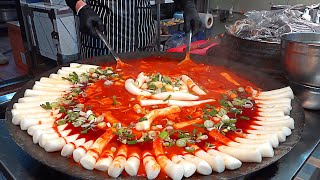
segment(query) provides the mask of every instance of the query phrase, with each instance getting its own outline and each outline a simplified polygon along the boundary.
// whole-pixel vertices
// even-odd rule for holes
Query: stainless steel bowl
[[[290,33],[281,35],[281,48],[282,66],[288,78],[293,81],[311,86],[320,87],[320,33]]]
[[[314,110],[320,110],[320,88],[310,86],[290,81],[290,85],[294,92],[295,96],[297,96],[301,103],[304,108]]]

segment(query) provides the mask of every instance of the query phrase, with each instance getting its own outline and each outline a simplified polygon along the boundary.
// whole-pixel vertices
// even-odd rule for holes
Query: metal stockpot
[[[293,81],[303,84],[311,86],[320,87],[320,33],[289,33],[281,35],[281,46],[282,66],[288,78]]]
[[[302,106],[307,109],[318,110],[320,110],[320,88],[318,88],[306,85],[301,84],[294,82],[291,81],[290,84],[294,92],[294,93],[301,101]]]

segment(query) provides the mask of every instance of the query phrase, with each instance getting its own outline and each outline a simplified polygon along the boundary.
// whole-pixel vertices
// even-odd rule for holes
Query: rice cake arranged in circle
[[[162,61],[157,58],[149,58],[130,61],[120,67],[71,63],[69,67],[63,67],[56,73],[36,81],[32,89],[27,89],[22,97],[13,105],[12,114],[12,123],[18,125],[32,136],[34,142],[49,152],[61,151],[62,156],[69,157],[86,169],[91,170],[95,169],[105,172],[107,177],[118,177],[125,172],[130,176],[142,176],[151,179],[168,177],[174,179],[188,178],[195,174],[209,175],[213,172],[221,173],[226,170],[236,170],[245,162],[260,163],[264,157],[273,157],[275,148],[289,136],[294,128],[294,120],[290,117],[291,101],[294,97],[291,87],[286,87],[269,91],[262,91],[252,83],[238,76],[222,67],[191,63],[177,66],[177,61]]]

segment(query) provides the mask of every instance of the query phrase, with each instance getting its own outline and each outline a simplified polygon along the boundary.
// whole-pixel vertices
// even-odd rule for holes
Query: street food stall
[[[6,179],[106,179],[111,178],[132,179],[291,179],[295,177],[320,142],[319,97],[320,23],[320,4],[273,6],[265,10],[250,10],[246,12],[236,9],[220,10],[208,1],[188,1],[194,8],[185,7],[183,12],[175,11],[174,1],[156,1],[146,5],[142,3],[136,7],[135,21],[142,24],[154,21],[155,25],[150,29],[141,28],[137,34],[143,36],[143,32],[153,33],[154,38],[134,36],[134,41],[129,40],[131,30],[125,29],[124,23],[116,24],[118,32],[108,33],[101,29],[88,4],[80,6],[82,1],[70,9],[64,4],[53,5],[47,2],[20,2],[26,30],[27,49],[33,62],[29,67],[37,68],[37,63],[32,58],[40,58],[44,61],[57,61],[48,71],[36,74],[14,92],[0,97],[5,108],[4,116],[0,121],[0,171]],[[202,24],[199,33],[194,33],[196,20],[188,21],[186,17],[197,9],[196,14]],[[87,22],[95,21],[95,25],[86,29],[86,33],[94,33],[93,40],[83,35],[83,20]],[[105,22],[115,22],[102,15],[108,13],[98,9],[107,6],[93,3]],[[147,17],[141,18],[141,13],[151,13],[153,8],[155,18],[151,20]],[[114,34],[127,36],[124,42],[116,42]],[[135,43],[141,46],[132,53],[129,43]],[[108,52],[108,55],[91,56],[100,52]],[[189,21],[192,30],[186,30]],[[92,51],[93,44],[100,48]],[[84,45],[90,47],[89,51],[83,49]],[[128,47],[129,52],[119,53]],[[150,49],[149,42],[153,42],[154,47]],[[80,14],[87,11],[86,17]],[[73,18],[73,12],[79,15]]]

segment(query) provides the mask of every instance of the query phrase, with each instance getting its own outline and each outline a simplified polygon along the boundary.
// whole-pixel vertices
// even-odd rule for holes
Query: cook
[[[67,5],[72,9],[74,13],[78,15],[80,23],[81,52],[81,56],[85,58],[109,54],[103,43],[96,34],[94,28],[96,27],[106,35],[110,44],[117,53],[140,51],[151,51],[155,49],[156,40],[155,35],[156,30],[150,4],[150,0],[89,0],[85,1],[81,0],[66,0]],[[190,32],[191,29],[194,34],[198,33],[201,23],[194,0],[174,0],[177,7],[184,11],[184,32]]]

